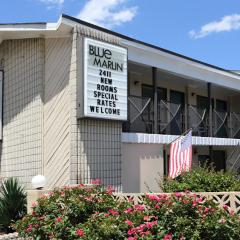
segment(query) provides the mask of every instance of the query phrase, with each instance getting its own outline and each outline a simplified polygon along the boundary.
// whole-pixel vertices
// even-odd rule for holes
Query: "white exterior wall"
[[[69,85],[71,53],[72,49],[72,38],[60,38],[58,39],[46,39],[45,46],[45,68],[44,101],[44,173],[47,179],[48,187],[67,185],[70,181],[70,108],[70,89]]]
[[[29,183],[34,175],[42,173],[43,169],[43,141],[42,137],[43,127],[43,102],[42,98],[43,88],[44,47],[44,39],[27,39],[25,40],[19,40],[3,41],[1,53],[4,71],[3,108],[3,136],[1,156],[1,177],[18,177],[20,181],[29,187]]]
[[[140,192],[144,193],[150,191],[156,192],[160,192],[160,188],[157,183],[164,174],[163,149],[163,145],[159,144],[142,144],[122,143],[122,174],[123,192],[127,192],[132,193]]]
[[[71,38],[61,38],[59,39],[33,39],[5,41],[1,44],[0,53],[5,77],[4,81],[3,132],[3,141],[1,145],[1,177],[18,177],[27,188],[31,188],[31,181],[32,177],[38,174],[44,174],[47,179],[47,187],[60,186],[70,183],[70,96],[69,87],[70,65],[72,42]]]

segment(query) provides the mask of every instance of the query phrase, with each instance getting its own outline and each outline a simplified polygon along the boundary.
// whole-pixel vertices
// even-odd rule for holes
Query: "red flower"
[[[61,217],[57,217],[56,222],[58,222],[58,223],[62,221],[62,218]]]
[[[81,237],[84,236],[84,231],[81,229],[77,229],[76,232],[77,235]]]

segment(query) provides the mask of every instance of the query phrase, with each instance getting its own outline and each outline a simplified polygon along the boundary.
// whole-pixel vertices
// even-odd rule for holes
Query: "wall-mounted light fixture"
[[[46,184],[46,180],[45,176],[41,175],[37,175],[33,177],[31,183],[32,181],[32,185],[34,189],[41,190]]]

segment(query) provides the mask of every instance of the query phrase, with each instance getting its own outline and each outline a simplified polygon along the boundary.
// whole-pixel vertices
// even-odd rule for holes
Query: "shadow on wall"
[[[68,133],[62,133],[62,129],[66,130],[66,118],[69,118],[69,96],[67,95],[69,82],[71,51],[71,45],[72,41],[70,38],[58,39],[39,39],[5,40],[0,46],[0,57],[4,59],[4,69],[3,124],[4,128],[3,135],[3,141],[1,157],[1,173],[5,176],[16,176],[20,178],[21,182],[29,182],[31,177],[42,172],[43,148],[43,143],[42,138],[43,134],[47,141],[46,144],[52,143],[53,148],[46,150],[47,162],[54,166],[55,160],[53,162],[54,152],[56,149],[61,148],[62,139],[67,137]],[[60,123],[60,119],[63,119],[64,123]],[[43,115],[44,117],[44,126],[43,123]]]

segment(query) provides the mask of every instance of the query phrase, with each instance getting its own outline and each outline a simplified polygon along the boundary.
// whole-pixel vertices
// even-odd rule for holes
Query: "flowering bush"
[[[91,187],[81,185],[77,187],[56,190],[51,193],[40,198],[33,206],[33,210],[32,214],[26,216],[15,224],[16,229],[22,237],[30,237],[41,240],[50,239],[66,239],[70,240],[74,239],[91,240],[119,240],[124,239],[133,240],[164,239],[162,240],[185,239],[206,239],[217,240],[238,239],[240,235],[240,220],[238,216],[226,206],[222,209],[218,208],[216,204],[211,201],[207,201],[196,195],[187,193],[175,193],[171,195],[164,194],[158,195],[147,194],[141,204],[134,204],[131,200],[119,201],[112,194],[112,188],[105,189],[99,185],[95,185]]]

